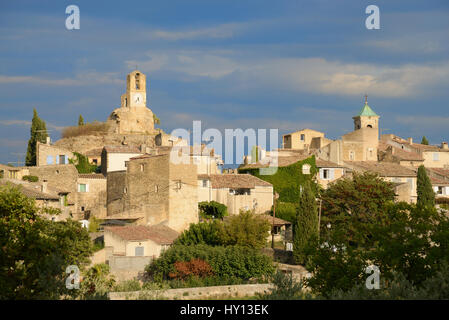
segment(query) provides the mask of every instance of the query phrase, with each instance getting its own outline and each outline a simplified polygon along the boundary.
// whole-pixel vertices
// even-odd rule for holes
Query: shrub
[[[275,213],[276,217],[290,222],[293,223],[295,222],[298,204],[296,203],[284,202],[276,202],[276,209],[275,207],[276,212]],[[270,215],[273,215],[272,211]]]
[[[226,205],[220,203],[215,201],[203,201],[198,204],[199,211],[200,215],[201,218],[208,219],[221,219],[228,214]]]
[[[106,135],[109,129],[109,124],[102,122],[95,121],[91,123],[86,123],[80,126],[73,126],[67,127],[62,130],[61,137],[63,138],[67,138],[80,136],[87,135]]]
[[[219,233],[220,241],[223,245],[235,245],[244,246],[257,249],[262,248],[266,245],[268,233],[271,227],[269,222],[265,219],[264,219],[250,211],[241,211],[239,215],[230,216],[222,225],[222,229]]]
[[[138,280],[134,279],[130,280],[127,280],[119,282],[114,288],[114,291],[117,292],[124,292],[137,291],[141,290],[141,286]]]
[[[187,261],[175,262],[174,267],[176,271],[169,273],[169,278],[181,279],[185,279],[188,277],[202,277],[214,275],[211,266],[206,262],[200,259],[192,259],[191,261]]]
[[[146,267],[146,271],[148,275],[157,281],[161,281],[165,279],[170,279],[169,273],[177,273],[175,262],[188,262],[194,259],[200,259],[208,263],[211,267],[213,273],[219,277],[234,277],[245,280],[252,278],[259,278],[271,275],[274,270],[272,260],[255,249],[236,246],[225,247],[219,246],[198,245],[192,246],[176,245],[163,252],[161,256]]]
[[[295,281],[291,273],[288,275],[279,270],[278,270],[270,279],[274,287],[270,289],[269,288],[270,292],[265,294],[258,294],[257,297],[263,300],[293,300],[310,298],[310,296],[304,292],[304,283]]]
[[[37,176],[28,175],[24,175],[22,178],[22,180],[32,182],[37,182],[39,180]]]
[[[206,244],[214,246],[215,245],[220,245],[219,233],[221,229],[221,221],[214,220],[210,222],[202,222],[195,224],[190,225],[189,229],[183,231],[183,233],[175,240],[175,244],[188,245]]]
[[[80,173],[93,173],[98,171],[99,167],[95,165],[90,164],[87,157],[79,153],[75,152],[73,153],[76,159],[69,159],[69,163],[74,164],[79,174]]]

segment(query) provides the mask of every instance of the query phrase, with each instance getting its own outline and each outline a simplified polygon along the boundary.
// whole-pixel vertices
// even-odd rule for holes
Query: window
[[[181,189],[182,184],[181,181],[182,180],[178,180],[174,183],[176,183],[176,189],[179,189],[177,190]]]
[[[93,164],[97,165],[98,164],[98,160],[96,159],[94,159],[92,160]]]
[[[433,152],[433,161],[439,161],[439,153],[435,152],[434,154]]]
[[[88,192],[88,185],[86,184],[79,184],[78,187],[78,192]]]
[[[208,188],[208,180],[202,180],[202,186],[206,188],[207,186]]]
[[[355,158],[355,154],[354,151],[351,150],[349,153],[349,158],[352,162]]]
[[[140,90],[140,80],[139,75],[141,74],[137,73],[136,72],[135,79],[135,88],[136,90]]]
[[[323,179],[329,179],[329,170],[327,169],[323,169]]]
[[[300,140],[303,141],[305,141],[305,134],[301,134],[300,136]]]
[[[144,247],[140,246],[139,247],[135,247],[135,256],[144,256]]]
[[[443,188],[445,187],[439,186],[438,187],[437,194],[440,195],[444,194],[443,193]]]
[[[123,190],[124,194],[126,194],[128,190],[127,191],[127,187],[124,187],[124,192]]]
[[[17,177],[18,171],[12,170],[10,171],[9,172],[9,178],[12,179],[17,179]]]
[[[334,179],[334,169],[320,169],[320,179],[323,180],[330,180]]]
[[[308,164],[304,164],[302,167],[302,173],[305,174],[310,174],[310,170],[311,166]]]
[[[68,160],[66,155],[59,155],[59,164],[66,164],[68,163],[67,159]]]

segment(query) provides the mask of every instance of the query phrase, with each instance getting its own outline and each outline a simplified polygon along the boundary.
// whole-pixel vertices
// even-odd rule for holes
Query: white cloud
[[[29,83],[27,84],[50,86],[86,86],[94,84],[124,84],[124,80],[119,78],[119,74],[114,72],[105,73],[101,73],[93,71],[90,71],[82,73],[77,74],[72,78],[51,78],[39,76],[14,76],[0,75],[0,83],[4,84]]]

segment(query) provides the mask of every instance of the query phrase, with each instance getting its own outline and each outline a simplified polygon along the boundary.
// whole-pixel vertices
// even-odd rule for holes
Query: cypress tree
[[[79,115],[78,126],[80,126],[84,125],[84,120],[81,114]]]
[[[425,136],[423,136],[422,139],[421,144],[425,145],[429,145],[429,142]]]
[[[428,207],[426,206],[435,207],[435,194],[432,188],[431,182],[426,172],[425,168],[422,164],[418,169],[417,178],[417,205],[423,207]]]
[[[26,166],[36,166],[36,143],[38,142],[45,143],[48,136],[45,122],[39,118],[39,117],[35,108],[33,110],[33,115],[32,122],[30,130],[30,138],[28,142],[28,146],[27,151],[25,162]]]
[[[310,243],[308,242],[312,241],[318,237],[318,220],[316,198],[309,181],[306,181],[300,194],[299,204],[294,225],[293,254],[294,259],[296,263],[304,265],[307,260],[306,249]]]

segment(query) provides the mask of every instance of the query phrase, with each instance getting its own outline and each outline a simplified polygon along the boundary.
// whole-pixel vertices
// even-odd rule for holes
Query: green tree
[[[293,256],[296,263],[304,265],[307,261],[307,255],[306,250],[307,246],[318,238],[318,215],[315,195],[311,188],[310,183],[306,182],[300,195],[299,204],[294,225],[293,248]]]
[[[41,119],[39,117],[37,113],[36,109],[33,109],[33,115],[32,122],[30,130],[30,138],[28,142],[28,146],[27,151],[25,162],[26,166],[36,166],[36,143],[38,142],[45,143],[48,136],[45,122]]]
[[[0,186],[0,299],[58,299],[65,295],[76,295],[75,290],[69,291],[65,286],[65,281],[67,277],[65,270],[70,265],[76,265],[82,270],[84,265],[88,262],[92,251],[92,244],[87,231],[77,221],[55,222],[41,218],[41,213],[56,214],[55,210],[41,209],[36,206],[35,200],[27,197],[21,193],[20,188],[9,185]]]
[[[78,126],[83,126],[84,124],[84,120],[81,114],[79,116],[78,122]]]
[[[429,142],[425,136],[423,136],[422,139],[421,144],[425,145],[429,145]]]
[[[420,206],[431,206],[431,207],[435,206],[435,194],[432,187],[431,181],[427,175],[425,167],[422,165],[418,168],[417,179],[417,204]]]
[[[206,219],[222,219],[226,216],[228,215],[227,208],[227,206],[218,202],[214,201],[201,201],[203,202],[199,202],[198,207],[200,215],[201,218]]]
[[[73,153],[75,157],[74,159],[69,159],[69,163],[74,164],[79,174],[80,173],[93,173],[99,171],[99,167],[95,165],[89,163],[88,158],[80,153],[75,152]]]
[[[186,230],[175,240],[175,244],[186,245],[190,245],[205,244],[213,246],[221,244],[219,236],[219,233],[222,227],[221,226],[222,222],[218,220],[214,220],[210,222],[206,221],[195,224],[190,224],[190,228]]]
[[[260,217],[251,211],[242,211],[237,215],[230,216],[221,226],[222,227],[219,233],[220,242],[224,245],[236,245],[254,248],[263,248],[266,244],[270,228],[270,224],[267,220]]]

